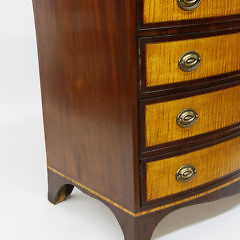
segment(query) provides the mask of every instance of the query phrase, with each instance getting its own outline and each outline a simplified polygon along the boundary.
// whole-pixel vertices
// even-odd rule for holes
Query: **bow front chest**
[[[64,200],[75,187],[106,204],[113,211],[121,226],[126,240],[150,240],[153,230],[161,219],[172,211],[185,206],[216,200],[240,192],[240,56],[239,52],[240,32],[240,1],[191,0],[33,0],[38,46],[48,168],[49,201],[56,204]]]

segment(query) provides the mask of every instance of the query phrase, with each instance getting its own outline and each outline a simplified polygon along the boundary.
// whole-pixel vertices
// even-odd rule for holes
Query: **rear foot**
[[[71,194],[74,187],[74,186],[68,183],[67,180],[55,173],[48,169],[48,199],[51,203],[56,204],[57,204],[63,201]]]

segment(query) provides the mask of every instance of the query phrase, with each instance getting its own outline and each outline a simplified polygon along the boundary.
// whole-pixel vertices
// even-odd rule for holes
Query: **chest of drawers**
[[[240,56],[239,52],[240,28],[240,0],[227,1],[205,0],[100,0],[33,0],[38,46],[48,169],[49,200],[56,205],[70,195],[75,186],[87,194],[102,201],[112,210],[121,225],[126,240],[150,240],[154,228],[162,218],[171,212],[182,207],[214,200],[235,194],[240,192],[240,92]]]

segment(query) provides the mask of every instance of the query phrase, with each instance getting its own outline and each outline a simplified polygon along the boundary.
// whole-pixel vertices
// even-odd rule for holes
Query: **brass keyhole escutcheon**
[[[182,166],[177,172],[176,175],[176,179],[181,183],[185,183],[189,182],[196,176],[197,172],[196,168],[192,165],[190,164]]]
[[[188,128],[192,126],[196,123],[199,118],[198,114],[197,113],[194,109],[185,109],[179,113],[177,117],[177,123],[180,127],[184,128]]]
[[[201,58],[199,54],[197,52],[193,51],[190,51],[185,53],[180,57],[179,62],[179,66],[182,71],[186,72],[190,72],[198,68],[201,62]]]
[[[177,0],[178,4],[180,8],[186,11],[190,11],[196,9],[200,4],[201,0]]]

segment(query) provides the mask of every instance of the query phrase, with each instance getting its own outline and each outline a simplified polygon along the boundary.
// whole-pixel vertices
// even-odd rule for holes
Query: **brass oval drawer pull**
[[[176,175],[176,179],[179,181],[177,182],[184,183],[189,182],[196,176],[197,172],[196,168],[192,165],[188,164],[190,165],[185,165],[180,168],[177,172]]]
[[[198,7],[201,1],[202,0],[177,0],[178,2],[179,7],[184,10],[189,11],[193,10]]]
[[[177,119],[177,123],[180,127],[184,128],[188,128],[192,126],[196,123],[199,118],[199,117],[196,111],[192,109],[184,109],[183,111],[178,114]]]
[[[194,70],[199,66],[201,62],[201,58],[199,54],[198,53],[194,51],[189,51],[191,52],[186,52],[179,60],[179,66],[181,70],[186,72],[190,72]]]

